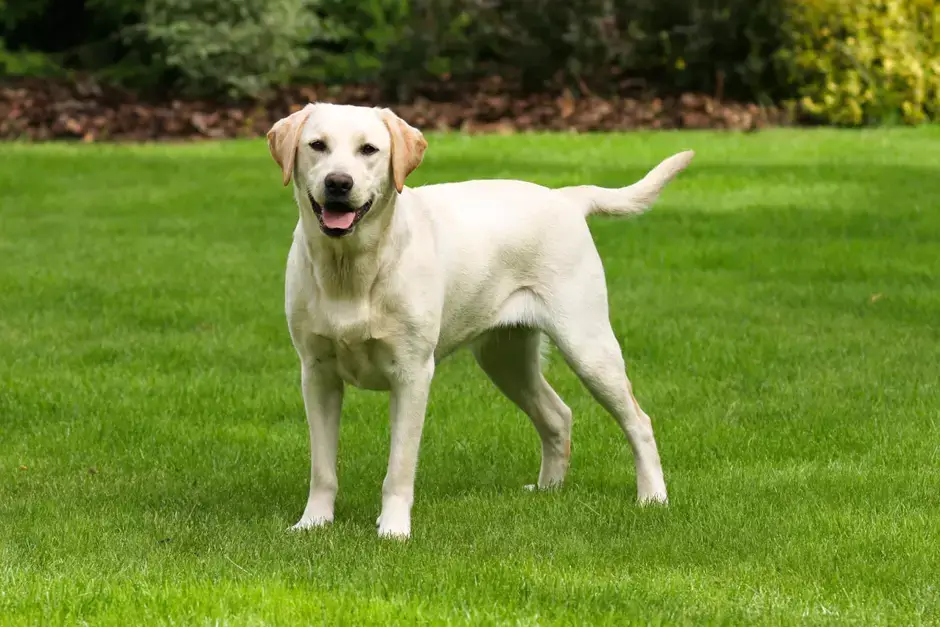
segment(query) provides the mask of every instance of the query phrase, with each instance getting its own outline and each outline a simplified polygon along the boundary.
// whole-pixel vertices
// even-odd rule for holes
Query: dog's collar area
[[[355,227],[365,214],[370,210],[373,203],[373,198],[358,208],[353,208],[343,202],[330,201],[326,203],[326,211],[331,211],[335,213],[345,214],[354,213],[353,219],[349,225],[341,228],[333,227],[328,226],[324,218],[324,207],[317,203],[308,190],[308,197],[321,229],[327,236],[337,238],[347,235],[353,231]]]

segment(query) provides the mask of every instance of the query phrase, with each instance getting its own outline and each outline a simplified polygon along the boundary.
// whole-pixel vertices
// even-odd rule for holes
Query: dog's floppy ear
[[[275,123],[266,135],[270,153],[282,170],[283,185],[287,186],[291,179],[301,132],[314,107],[313,103],[309,104],[302,109],[291,114]]]
[[[428,144],[420,131],[408,124],[389,109],[380,109],[380,114],[391,136],[391,155],[390,160],[393,180],[397,191],[401,194],[406,179],[420,164]]]

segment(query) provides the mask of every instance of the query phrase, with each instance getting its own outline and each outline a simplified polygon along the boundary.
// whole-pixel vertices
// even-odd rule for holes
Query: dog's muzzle
[[[322,231],[329,237],[341,237],[351,233],[355,226],[369,210],[374,200],[369,201],[357,208],[350,205],[346,202],[338,200],[328,200],[321,206],[308,191],[308,197]]]

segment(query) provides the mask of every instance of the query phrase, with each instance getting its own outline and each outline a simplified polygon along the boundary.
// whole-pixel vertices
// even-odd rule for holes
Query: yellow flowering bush
[[[825,123],[853,126],[865,124],[899,122],[911,124],[940,120],[940,3],[930,0],[786,0],[784,44],[777,56],[792,87],[798,98],[791,103],[799,113]]]

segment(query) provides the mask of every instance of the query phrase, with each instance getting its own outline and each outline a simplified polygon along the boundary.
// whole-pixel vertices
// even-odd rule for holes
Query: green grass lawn
[[[630,183],[671,152],[693,147],[699,154],[647,216],[591,222],[607,271],[612,316],[639,400],[654,420],[671,498],[670,508],[637,509],[632,455],[619,429],[553,353],[547,375],[576,414],[572,463],[564,491],[532,495],[521,488],[538,476],[539,441],[528,420],[496,392],[464,352],[438,368],[421,452],[411,543],[379,541],[375,526],[388,449],[387,395],[350,390],[341,431],[337,522],[326,531],[287,533],[305,505],[309,459],[298,367],[283,316],[283,272],[297,211],[263,142],[136,146],[0,145],[0,624],[100,624],[605,623],[797,623],[918,624],[940,618],[940,129],[855,132],[779,130],[756,134],[667,133],[608,136],[431,137],[429,151],[412,184],[482,177],[515,177],[556,185],[590,182],[615,186]]]

